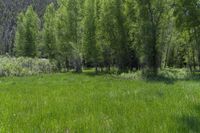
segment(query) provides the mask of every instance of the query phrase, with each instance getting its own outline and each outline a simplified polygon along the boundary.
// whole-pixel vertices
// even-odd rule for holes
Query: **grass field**
[[[152,81],[128,80],[104,75],[100,76],[96,76],[88,74],[75,74],[69,73],[67,74],[56,74],[39,76],[25,77],[18,77],[0,78],[0,132],[27,133],[96,133],[177,133],[196,133],[200,132],[200,81],[195,80],[167,82],[161,81]]]

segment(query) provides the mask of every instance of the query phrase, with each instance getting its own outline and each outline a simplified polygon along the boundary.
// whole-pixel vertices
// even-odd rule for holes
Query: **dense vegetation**
[[[199,80],[188,80],[169,82],[165,83],[165,80],[149,82],[138,80],[127,80],[124,76],[118,77],[104,76],[95,76],[88,72],[81,74],[74,74],[70,73],[66,74],[41,75],[39,76],[15,78],[10,77],[4,78],[0,78],[0,128],[0,132],[13,132],[18,133],[25,132],[32,133],[37,132],[41,133],[46,132],[69,133],[86,133],[90,132],[95,133],[131,133],[135,132],[150,133],[196,133],[200,132],[199,123],[200,125],[200,92],[199,88],[200,84]]]
[[[170,67],[181,68],[188,68],[192,71],[197,70],[200,64],[200,48],[199,44],[200,22],[200,4],[199,0],[161,0],[111,0],[107,1],[103,0],[58,0],[56,6],[52,3],[47,6],[43,17],[39,17],[32,6],[29,6],[26,11],[22,12],[18,15],[13,54],[17,56],[33,57],[46,58],[57,61],[57,65],[58,69],[65,68],[69,70],[73,69],[77,72],[81,72],[83,67],[95,67],[97,72],[99,68],[109,71],[111,67],[117,67],[119,72],[125,72],[133,70],[143,69],[145,73],[157,74],[159,69]]]
[[[5,76],[27,76],[39,74],[44,73],[49,73],[56,72],[57,70],[56,63],[54,62],[50,62],[50,61],[46,59],[42,59],[34,58],[36,59],[30,58],[25,57],[27,58],[22,57],[16,58],[4,56],[0,57],[0,77]]]
[[[55,2],[55,0],[0,0],[0,54],[4,54],[8,53],[11,55],[13,55],[14,37],[15,36],[17,15],[21,12],[25,10],[31,3],[37,12],[40,17],[43,16],[45,9],[46,5],[47,5],[52,2]]]

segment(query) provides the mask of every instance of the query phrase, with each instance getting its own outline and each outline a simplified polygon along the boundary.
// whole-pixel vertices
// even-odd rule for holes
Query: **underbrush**
[[[56,70],[56,66],[55,63],[53,63],[46,59],[32,58],[20,57],[18,58],[5,56],[1,56],[0,59],[0,76],[23,76],[34,75],[42,73],[50,73],[55,71]]]
[[[162,78],[163,77],[164,78],[171,79],[175,79],[179,80],[183,79],[187,79],[191,76],[191,72],[187,69],[182,69],[170,68],[166,68],[161,70],[160,70],[158,74],[158,76]]]
[[[0,76],[29,76],[44,73],[42,74],[48,73],[52,73],[57,71],[57,68],[56,63],[51,61],[47,59],[32,58],[20,57],[19,58],[15,57],[4,56],[0,56]],[[186,69],[166,68],[164,69],[160,69],[158,72],[157,76],[153,75],[153,76],[146,74],[146,72],[142,71],[137,71],[118,74],[117,70],[113,69],[108,73],[109,72],[104,72],[94,73],[95,70],[91,69],[86,70],[85,68],[84,73],[91,76],[100,75],[104,75],[108,74],[113,76],[114,77],[125,79],[150,80],[166,80],[164,81],[173,80],[177,80],[194,79],[200,78],[199,74],[195,73],[191,74],[191,72],[187,69]]]
[[[143,71],[139,71],[126,73],[123,73],[119,75],[120,78],[131,79],[145,79],[150,80],[148,79],[161,80],[180,80],[191,79],[189,78],[193,77],[191,73],[188,69],[182,69],[171,68],[167,68],[159,70],[158,74],[157,75],[156,77],[155,75],[153,76],[145,74],[144,73]]]

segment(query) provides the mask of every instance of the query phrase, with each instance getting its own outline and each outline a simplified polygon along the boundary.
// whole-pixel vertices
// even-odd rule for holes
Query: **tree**
[[[116,52],[115,51],[116,57],[117,65],[120,71],[126,71],[130,69],[131,67],[132,58],[131,57],[133,53],[132,52],[131,44],[129,44],[128,39],[128,27],[126,27],[126,16],[125,16],[123,8],[125,3],[123,0],[115,0],[114,3],[115,7],[114,10],[116,22],[116,28],[117,36],[116,44],[114,48]]]
[[[190,46],[188,50],[190,50],[190,56],[188,57],[190,62],[187,63],[191,66],[192,65],[195,70],[196,68],[196,58],[194,57],[197,57],[198,63],[200,67],[200,44],[199,46],[200,40],[198,36],[200,35],[200,8],[200,4],[199,0],[179,0],[175,2],[175,10],[174,15],[176,18],[176,25],[179,32],[187,32],[188,35],[187,42]]]
[[[56,43],[56,31],[55,16],[56,16],[55,13],[54,5],[53,3],[49,5],[48,5],[45,12],[44,17],[43,35],[44,49],[45,49],[44,52],[47,56],[47,57],[51,59],[55,59],[56,57],[57,50]]]
[[[68,41],[69,43],[72,47],[72,59],[71,61],[74,68],[76,72],[81,72],[82,70],[82,44],[81,39],[82,35],[81,30],[81,23],[82,15],[80,11],[81,11],[81,5],[83,1],[79,0],[68,0],[67,10],[68,16],[68,30],[70,37],[69,35]]]
[[[68,43],[68,35],[69,37],[67,30],[68,32],[67,22],[68,24],[67,17],[66,7],[63,3],[62,5],[63,2],[61,1],[62,3],[59,3],[59,7],[57,11],[56,12],[56,40],[58,41],[56,41],[58,48],[58,58],[57,56],[58,63],[60,68],[65,68],[69,69],[69,58],[71,53],[71,49],[72,49],[70,45]]]
[[[200,34],[200,4],[199,0],[179,0],[175,1],[171,0],[57,0],[57,11],[51,3],[46,9],[44,16],[44,23],[42,26],[42,32],[39,32],[39,21],[36,13],[34,12],[32,7],[29,7],[25,13],[22,12],[18,17],[17,28],[15,42],[16,55],[34,57],[36,56],[38,44],[42,44],[45,46],[40,49],[43,58],[44,57],[57,60],[60,68],[73,69],[77,72],[82,72],[82,65],[89,67],[96,67],[96,72],[100,66],[100,68],[107,68],[106,70],[110,70],[111,66],[118,68],[118,72],[127,72],[135,68],[137,69],[142,68],[151,74],[156,75],[159,69],[159,68],[172,67],[181,67],[189,66],[191,70],[196,68],[198,64],[200,68],[200,40],[198,37]],[[38,39],[38,33],[42,34],[42,41]]]
[[[35,57],[37,54],[37,42],[39,30],[39,19],[37,15],[34,11],[32,6],[29,6],[25,14],[23,13],[20,14],[18,20],[19,21],[18,23],[16,35],[15,44],[16,55],[19,56]]]
[[[87,0],[85,1],[84,12],[83,26],[84,32],[83,36],[84,50],[84,55],[86,62],[86,64],[92,64],[96,69],[96,73],[97,71],[98,64],[99,62],[98,58],[99,52],[98,47],[96,41],[96,11],[95,7],[96,3],[96,0]]]
[[[96,8],[97,14],[99,16],[96,16],[96,42],[98,47],[99,45],[99,52],[100,56],[99,62],[104,65],[107,69],[109,72],[111,66],[114,65],[114,52],[113,45],[116,43],[114,42],[116,38],[115,35],[115,27],[114,16],[112,13],[113,11],[113,7],[111,3],[113,1],[109,1],[103,0],[101,1],[97,1],[96,6],[97,10]]]
[[[129,51],[129,56],[130,60],[129,65],[129,69],[133,69],[134,68],[139,69],[139,57],[141,50],[139,43],[139,36],[138,38],[139,31],[137,15],[136,1],[134,0],[125,0],[124,5],[124,9],[125,23],[124,25],[126,29],[127,35],[127,39]]]
[[[25,42],[25,24],[24,26],[25,22],[25,20],[24,16],[25,17],[24,13],[20,13],[18,16],[17,23],[17,29],[15,37],[15,51],[17,56],[24,56],[24,54],[25,48],[24,50]]]
[[[137,0],[137,2],[139,13],[140,25],[141,31],[140,36],[141,34],[141,40],[143,48],[144,58],[143,62],[148,68],[152,74],[156,75],[159,67],[160,66],[159,61],[160,63],[159,55],[160,57],[159,49],[159,45],[158,41],[160,36],[160,27],[162,20],[161,22],[164,12],[164,7],[166,3],[166,1],[164,0]]]
[[[65,60],[65,63],[66,67],[70,67],[70,66],[74,67],[75,71],[77,72],[81,72],[82,70],[82,52],[81,33],[81,26],[80,28],[81,16],[80,12],[81,6],[80,7],[81,1],[75,0],[67,0],[69,1],[64,0],[62,1],[60,1],[60,6],[57,12],[57,34],[59,49],[61,56],[64,56]]]
[[[8,54],[13,55],[14,53],[13,49],[14,50],[15,37],[17,22],[18,14],[26,10],[29,5],[32,5],[35,10],[40,18],[43,16],[45,9],[46,5],[47,5],[52,2],[56,2],[56,0],[0,0],[0,53],[3,54]]]

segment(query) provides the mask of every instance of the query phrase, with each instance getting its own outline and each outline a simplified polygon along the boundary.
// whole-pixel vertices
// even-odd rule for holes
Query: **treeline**
[[[181,68],[186,67],[190,68],[191,71],[197,69],[200,65],[200,40],[199,36],[200,32],[200,0],[111,0],[58,0],[56,8],[53,4],[48,5],[42,19],[39,18],[32,6],[29,6],[26,12],[20,13],[18,17],[16,34],[15,39],[15,55],[17,56],[49,58],[56,61],[59,68],[73,69],[78,72],[82,72],[82,67],[95,67],[97,72],[99,68],[105,68],[108,72],[112,66],[118,68],[119,72],[124,72],[137,69],[142,69],[155,75],[160,68],[171,67]]]
[[[27,8],[31,3],[38,14],[40,18],[43,16],[45,9],[48,4],[52,2],[54,2],[57,0],[0,0],[0,53],[1,55],[6,54],[13,55],[14,39],[16,27],[16,23],[17,15],[21,12],[27,9]]]

